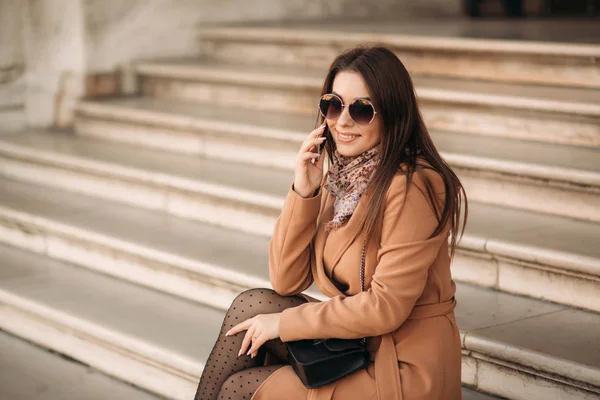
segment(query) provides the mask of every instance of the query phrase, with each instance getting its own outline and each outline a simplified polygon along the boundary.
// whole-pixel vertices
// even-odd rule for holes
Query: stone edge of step
[[[151,61],[140,61],[135,64],[135,70],[138,75],[159,78],[208,81],[215,83],[221,83],[247,85],[262,87],[279,87],[320,91],[324,78],[298,75],[268,73],[243,70],[232,71],[211,65],[179,65],[171,62]],[[474,93],[454,90],[438,89],[431,87],[416,87],[417,96],[422,100],[436,102],[448,102],[478,106],[497,107],[505,107],[510,109],[527,110],[581,116],[600,117],[600,105],[580,102],[548,100],[505,95]]]
[[[226,123],[215,120],[195,118],[186,116],[181,116],[165,112],[132,109],[106,104],[85,103],[80,106],[81,115],[94,118],[124,122],[162,125],[173,129],[191,128],[198,131],[198,135],[202,135],[202,130],[216,130],[233,135],[249,137],[257,134],[274,140],[282,140],[300,145],[304,139],[303,134],[295,131],[271,129],[248,124]],[[510,161],[456,153],[442,152],[443,155],[453,166],[477,170],[483,170],[507,175],[524,176],[545,180],[556,181],[572,185],[600,187],[600,171],[596,172]]]
[[[0,303],[0,322],[0,327],[11,334],[43,347],[68,356],[118,379],[173,400],[186,400],[192,396],[196,387],[199,375],[190,376],[186,371],[177,370],[167,366],[162,362],[157,363],[152,359],[131,352],[129,348],[117,348],[83,332],[75,331],[67,326],[51,322],[43,315],[36,315],[10,305]],[[181,363],[175,363],[177,367],[182,367]]]
[[[283,198],[223,185],[163,173],[155,171],[151,172],[138,168],[99,161],[34,149],[0,140],[0,154],[5,156],[38,164],[44,164],[96,175],[108,176],[115,179],[134,181],[148,185],[166,186],[172,189],[193,192],[205,195],[218,197],[232,201],[246,203],[253,206],[276,209],[280,209],[283,204]]]
[[[0,303],[4,304],[44,320],[48,323],[65,327],[75,335],[87,337],[87,341],[91,339],[106,347],[110,348],[114,351],[123,352],[133,356],[140,361],[157,365],[189,378],[199,376],[203,368],[203,364],[176,353],[164,349],[140,339],[131,337],[126,334],[112,330],[86,320],[52,308],[38,302],[27,299],[4,290],[0,290]]]
[[[582,388],[600,393],[600,368],[582,364],[541,353],[534,350],[521,348],[517,346],[513,346],[470,332],[461,332],[462,345],[463,350],[472,351],[498,359],[507,361],[541,371],[545,374],[549,374],[551,379],[554,376],[568,379],[582,384]]]
[[[295,131],[265,127],[242,123],[236,123],[213,119],[180,115],[173,113],[150,110],[127,108],[127,106],[120,106],[90,101],[82,101],[76,107],[77,115],[82,117],[101,118],[147,125],[163,125],[177,129],[184,129],[207,130],[245,136],[284,141],[300,145],[305,140],[306,136]]]
[[[600,172],[544,165],[497,159],[471,155],[446,152],[442,151],[441,153],[450,164],[455,167],[489,172],[522,177],[531,178],[544,181],[546,180],[571,186],[574,185],[593,190],[593,188],[600,189]]]
[[[431,87],[415,88],[420,99],[427,101],[440,102],[448,102],[457,104],[472,105],[484,105],[490,107],[503,107],[516,110],[521,110],[526,109],[541,112],[546,112],[594,117],[600,117],[600,105],[590,103],[530,98],[522,97],[511,95],[485,94],[454,90],[438,89]]]
[[[457,51],[486,53],[495,52],[530,55],[565,56],[587,58],[600,58],[600,46],[591,44],[551,43],[536,41],[507,40],[472,38],[455,38],[402,34],[370,33],[339,31],[317,30],[313,28],[307,29],[288,27],[284,29],[280,28],[258,27],[206,27],[200,29],[200,37],[208,39],[253,41],[262,41],[266,40],[284,43],[300,43],[307,42],[311,44],[354,44],[358,42],[380,42],[394,47],[423,50],[423,49],[449,51]]]
[[[267,75],[263,72],[256,72],[245,70],[225,70],[217,66],[195,65],[179,65],[171,63],[165,63],[158,61],[140,61],[135,64],[135,71],[138,75],[165,78],[188,80],[206,80],[212,82],[222,82],[238,84],[253,85],[264,87],[282,87],[287,88],[291,87],[299,89],[319,89],[322,85],[322,79],[315,77],[297,75],[273,74],[271,73]]]
[[[485,245],[485,249],[487,253],[529,263],[554,267],[565,271],[582,273],[600,279],[600,260],[590,257],[569,253],[560,252],[550,249],[546,249],[533,246],[524,245],[515,242],[511,243],[498,240],[488,240]]]
[[[80,241],[84,241],[105,247],[117,249],[122,252],[128,253],[144,259],[149,259],[181,269],[187,272],[218,280],[227,285],[246,287],[261,287],[268,283],[261,279],[242,273],[231,271],[218,266],[163,251],[147,246],[138,244],[81,228],[55,221],[51,219],[16,210],[0,205],[0,220],[16,222],[19,226],[39,232],[40,231]]]
[[[562,273],[575,272],[591,275],[593,277],[600,278],[600,260],[594,258],[572,253],[562,252],[530,245],[526,245],[516,242],[509,242],[472,235],[465,234],[460,241],[458,250],[466,250],[481,254],[496,256],[530,264],[548,266],[559,269]]]

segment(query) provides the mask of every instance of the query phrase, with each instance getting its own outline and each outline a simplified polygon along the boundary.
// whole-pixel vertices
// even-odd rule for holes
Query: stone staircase
[[[438,147],[465,184],[470,202],[470,220],[453,265],[453,278],[458,282],[456,315],[462,335],[464,399],[492,399],[479,391],[513,400],[600,399],[600,93],[599,46],[429,37],[394,33],[390,27],[359,26],[356,30],[334,25],[317,32],[309,23],[281,30],[278,26],[203,29],[199,59],[141,61],[135,64],[141,96],[80,102],[74,132],[30,131],[0,137],[0,329],[73,358],[124,381],[169,399],[190,399],[221,324],[224,311],[238,292],[253,287],[268,286],[267,247],[272,228],[293,177],[293,157],[316,120],[316,102],[326,67],[337,52],[356,43],[376,40],[386,43],[400,55],[413,74],[425,118]],[[322,298],[313,286],[308,294]]]

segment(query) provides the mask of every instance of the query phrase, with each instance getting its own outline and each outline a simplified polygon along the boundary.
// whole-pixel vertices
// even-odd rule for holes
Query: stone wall
[[[0,0],[0,85],[14,81],[23,73],[25,61],[22,32],[22,0]]]

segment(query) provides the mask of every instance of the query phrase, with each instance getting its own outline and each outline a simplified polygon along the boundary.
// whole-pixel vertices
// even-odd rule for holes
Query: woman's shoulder
[[[413,173],[410,178],[410,184],[408,184],[408,178],[406,172],[406,168],[402,168],[394,175],[386,193],[385,202],[385,207],[386,211],[399,211],[394,208],[400,208],[404,206],[406,202],[426,204],[432,202],[429,193],[434,194],[440,203],[445,202],[445,183],[442,175],[437,171],[425,160],[418,160]]]
[[[409,190],[412,190],[416,187],[420,189],[426,189],[427,184],[431,184],[436,193],[443,193],[445,190],[445,186],[443,176],[436,170],[432,166],[428,161],[422,158],[418,158],[412,174],[411,174]],[[388,196],[399,193],[405,193],[407,190],[408,177],[407,176],[407,165],[401,165],[399,169],[393,177],[388,190]]]
[[[410,185],[407,185],[408,180],[405,172],[399,172],[395,174],[387,191],[386,196],[381,212],[382,230],[382,240],[391,240],[391,235],[397,235],[394,240],[399,240],[414,241],[418,238],[425,238],[430,236],[438,224],[438,212],[443,208],[444,196],[436,194],[440,191],[439,186],[443,187],[443,177],[433,169],[424,169],[419,172],[414,172],[410,180]],[[432,180],[430,188],[433,191],[428,191],[426,180]],[[435,199],[439,203],[434,206]],[[432,198],[433,192],[437,195]]]

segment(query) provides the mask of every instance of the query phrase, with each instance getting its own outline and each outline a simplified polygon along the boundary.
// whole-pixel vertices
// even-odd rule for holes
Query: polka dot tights
[[[256,357],[252,358],[244,354],[237,357],[246,331],[228,337],[224,334],[235,325],[259,314],[278,313],[288,308],[298,306],[306,302],[304,298],[297,296],[281,296],[271,289],[252,289],[242,293],[236,297],[225,316],[223,324],[216,342],[207,361],[196,392],[195,400],[250,400],[257,388],[275,371],[286,364],[288,354],[286,345],[278,338],[267,342],[261,347]],[[267,354],[276,361],[276,365],[264,366],[264,362]]]

